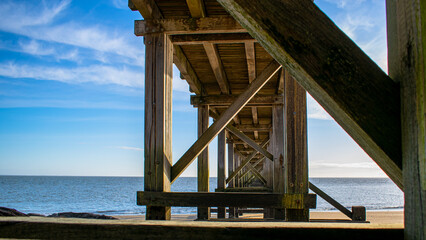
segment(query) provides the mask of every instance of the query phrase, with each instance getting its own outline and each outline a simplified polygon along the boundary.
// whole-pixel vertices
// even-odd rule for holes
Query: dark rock
[[[26,214],[21,212],[16,210],[17,209],[13,209],[4,207],[0,207],[0,216],[29,216]]]
[[[31,216],[43,217],[47,217],[46,216],[42,214],[33,213],[29,213],[26,215]]]
[[[117,219],[117,218],[105,215],[102,215],[90,213],[83,213],[67,212],[64,212],[60,213],[55,213],[47,217],[53,217],[72,218],[79,218],[96,219]]]

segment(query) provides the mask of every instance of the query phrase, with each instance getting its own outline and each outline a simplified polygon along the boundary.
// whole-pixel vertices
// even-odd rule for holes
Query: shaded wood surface
[[[149,204],[159,206],[170,206],[193,207],[211,207],[215,206],[220,207],[272,207],[278,208],[282,207],[294,209],[309,208],[316,208],[316,194],[310,194],[303,195],[297,194],[277,194],[273,193],[231,192],[147,192],[137,191],[137,205],[145,205]]]
[[[372,158],[397,185],[402,189],[401,135],[400,120],[400,107],[399,86],[394,82],[351,40],[323,13],[310,1],[288,0],[281,1],[269,0],[258,1],[240,0],[217,0],[229,13],[249,31],[269,53],[289,71],[296,79],[330,114]]]
[[[334,239],[338,240],[343,239],[362,239],[366,240],[373,239],[403,239],[403,229],[399,228],[383,227],[373,227],[368,224],[347,224],[343,223],[335,224],[313,223],[306,224],[268,223],[207,222],[149,221],[132,222],[113,220],[88,220],[74,219],[12,218],[0,218],[0,238],[7,238],[34,239],[156,239],[160,240],[169,239],[209,239],[213,240],[222,239],[236,240],[259,239],[281,239],[285,236],[294,239]]]

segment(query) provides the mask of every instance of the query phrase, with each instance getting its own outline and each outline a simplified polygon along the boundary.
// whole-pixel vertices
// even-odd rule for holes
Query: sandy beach
[[[367,220],[370,224],[391,225],[399,225],[403,228],[404,220],[404,215],[403,211],[367,211]],[[318,212],[312,211],[310,214],[311,222],[342,222],[346,223],[350,222],[350,219],[342,213],[333,211],[325,212]],[[172,220],[179,221],[193,221],[197,218],[195,214],[172,214]],[[231,221],[242,221],[246,220],[250,221],[257,220],[262,220],[263,214],[252,214],[245,214],[241,217]],[[114,216],[121,220],[136,221],[141,221],[145,220],[145,215],[122,215],[120,216]],[[216,214],[212,213],[212,221],[216,221]],[[227,221],[228,219],[224,220]]]

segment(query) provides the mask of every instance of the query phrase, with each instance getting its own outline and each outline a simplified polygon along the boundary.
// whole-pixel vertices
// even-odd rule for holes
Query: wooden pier
[[[238,217],[237,209],[243,207],[264,208],[264,218],[291,221],[309,221],[309,208],[315,208],[316,195],[323,198],[352,220],[365,220],[365,207],[347,209],[308,180],[306,90],[310,93],[405,193],[406,235],[407,239],[425,239],[426,185],[424,98],[426,39],[425,2],[420,0],[387,0],[390,77],[385,73],[311,1],[289,0],[264,0],[260,1],[240,0],[129,0],[129,8],[142,14],[143,20],[135,20],[135,35],[143,36],[146,48],[145,69],[145,190],[138,193],[138,204],[147,206],[146,220],[171,219],[170,206],[198,206],[198,220],[210,219],[210,207],[215,207],[219,218],[224,218],[229,211],[229,218]],[[189,102],[198,109],[198,140],[172,165],[172,66],[174,62],[193,94]],[[170,193],[170,186],[186,169],[198,157],[198,193]],[[209,143],[218,136],[218,183],[214,193],[209,188]],[[209,126],[210,117],[215,121]],[[316,194],[308,194],[309,188]]]

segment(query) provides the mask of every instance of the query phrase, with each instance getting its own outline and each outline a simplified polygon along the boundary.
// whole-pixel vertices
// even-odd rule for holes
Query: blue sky
[[[133,35],[133,24],[135,19],[141,19],[140,13],[129,11],[126,0],[89,1],[85,0],[14,1],[4,0],[0,2],[0,79],[0,175],[65,175],[88,176],[141,176],[143,172],[144,47],[142,38]],[[310,96],[308,102],[308,137],[310,169],[310,177],[381,177],[385,176],[377,166]],[[385,0],[316,0],[316,4],[372,58],[382,69],[387,70],[385,11]],[[179,80],[179,71],[175,69],[174,74],[173,109],[173,157],[175,162],[196,140],[196,110],[190,106],[188,87],[185,81]],[[216,140],[210,144],[211,176],[216,176]],[[196,161],[186,171],[182,176],[196,176]]]

